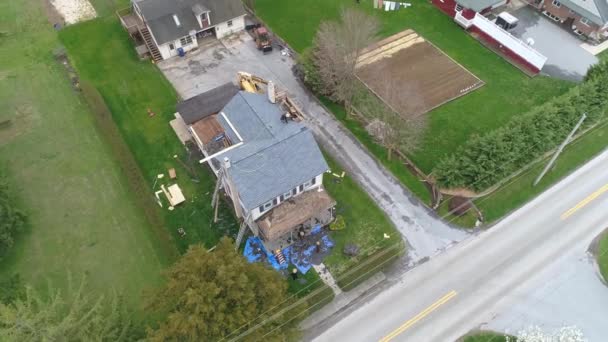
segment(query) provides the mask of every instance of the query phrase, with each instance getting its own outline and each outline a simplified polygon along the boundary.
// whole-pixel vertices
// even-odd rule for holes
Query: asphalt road
[[[532,290],[529,285],[534,284],[565,254],[584,248],[580,243],[593,238],[608,226],[608,151],[591,162],[488,231],[467,239],[440,255],[406,273],[400,281],[364,304],[317,337],[315,341],[454,341],[467,332],[491,320],[501,312],[507,310],[522,296]],[[598,331],[586,332],[594,336],[608,336],[608,325],[600,323],[590,328]],[[560,282],[558,279],[545,279],[545,283]]]

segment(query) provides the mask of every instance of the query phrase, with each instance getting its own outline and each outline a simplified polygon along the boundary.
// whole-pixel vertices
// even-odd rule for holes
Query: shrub
[[[24,228],[26,216],[22,211],[16,207],[14,196],[10,193],[6,177],[0,172],[0,259],[10,250],[14,243],[14,239],[16,234]]]
[[[582,129],[605,119],[608,105],[608,72],[603,72],[608,68],[604,65],[590,70],[587,81],[575,87],[565,94],[535,108],[527,114],[515,118],[506,125],[483,136],[474,136],[454,154],[445,157],[439,162],[434,171],[437,182],[441,187],[452,188],[463,187],[477,191],[481,191],[493,185],[559,145],[572,129],[583,113],[587,113],[587,118],[584,123]]]
[[[337,215],[334,221],[334,222],[331,223],[329,227],[331,231],[337,231],[345,229],[346,225],[344,217],[340,215]]]

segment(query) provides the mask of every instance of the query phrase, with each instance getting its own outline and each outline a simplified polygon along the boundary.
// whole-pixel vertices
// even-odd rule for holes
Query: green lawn
[[[102,95],[112,114],[114,119],[148,182],[150,192],[144,195],[150,198],[149,205],[155,205],[152,193],[152,187],[156,191],[161,183],[167,185],[172,183],[167,176],[167,168],[176,168],[178,177],[177,182],[182,189],[187,201],[172,211],[167,210],[166,203],[162,211],[166,227],[174,237],[180,250],[184,252],[189,244],[201,242],[211,248],[223,235],[234,234],[237,228],[234,218],[228,206],[222,202],[218,223],[213,223],[213,211],[210,204],[211,194],[215,184],[215,178],[210,171],[200,166],[195,158],[190,159],[168,123],[173,117],[178,99],[174,89],[154,65],[147,61],[139,61],[127,33],[123,30],[115,16],[109,16],[70,27],[60,32],[60,37],[81,77],[92,83]],[[174,156],[189,165],[196,174],[191,175]],[[181,227],[188,233],[182,238],[176,231]],[[154,184],[159,173],[164,173],[165,177]],[[148,115],[148,109],[156,114],[152,117]]]
[[[600,240],[597,254],[600,271],[605,281],[608,281],[608,233],[605,233],[602,239]]]
[[[544,167],[549,157],[539,163],[523,174],[517,177],[493,193],[475,201],[476,205],[483,211],[486,223],[490,223],[501,218],[513,210],[521,206],[560,180],[604,150],[608,147],[608,122],[604,122],[601,126],[598,126],[582,137],[568,145],[558,159],[553,169],[549,171],[537,186],[533,188],[532,184]]]
[[[65,290],[69,272],[76,280],[86,273],[91,291],[97,295],[114,289],[125,295],[125,299],[134,308],[139,306],[142,289],[155,286],[160,282],[160,270],[171,261],[167,256],[172,254],[172,250],[166,250],[151,231],[142,210],[135,205],[135,199],[118,165],[95,127],[91,113],[71,85],[62,66],[54,59],[52,51],[60,45],[57,35],[47,20],[40,1],[15,0],[0,2],[0,31],[7,34],[0,35],[0,120],[13,119],[11,127],[0,128],[0,161],[8,170],[10,182],[29,218],[28,231],[21,235],[13,251],[0,265],[0,277],[4,278],[18,272],[24,281],[42,290],[46,289],[47,281],[60,290]]]
[[[331,232],[331,236],[336,243],[331,255],[326,258],[324,262],[332,272],[333,276],[339,278],[354,266],[364,261],[370,256],[381,250],[402,242],[402,237],[384,213],[367,194],[358,185],[348,174],[343,178],[337,178],[329,173],[324,175],[324,187],[337,203],[337,214],[344,217],[347,226],[344,230]],[[360,249],[360,255],[352,258],[345,256],[343,250],[346,244],[356,244]],[[342,171],[334,160],[326,154],[325,156],[333,173],[341,175]],[[399,252],[403,251],[403,246],[399,245]],[[386,239],[383,234],[387,234],[390,238]],[[371,276],[374,272],[366,276]]]
[[[266,0],[256,0],[256,12],[273,30],[299,52],[310,46],[317,27],[321,20],[338,18],[341,6],[357,6],[371,13],[379,18],[382,24],[381,36],[387,36],[411,27],[484,81],[486,85],[470,94],[442,106],[430,112],[429,128],[424,139],[423,147],[411,156],[420,168],[426,172],[430,172],[439,159],[445,155],[453,152],[473,134],[481,134],[505,124],[512,116],[521,114],[553,97],[566,91],[572,84],[567,82],[544,77],[529,78],[497,55],[485,48],[461,29],[449,18],[437,9],[429,1],[417,0],[411,1],[412,7],[404,10],[389,12],[373,10],[371,1],[357,5],[351,0],[336,0],[332,1],[316,0],[303,1],[289,0],[280,1]]]

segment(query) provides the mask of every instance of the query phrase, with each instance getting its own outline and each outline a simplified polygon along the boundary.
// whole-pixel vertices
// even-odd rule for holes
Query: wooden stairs
[[[145,42],[146,45],[154,61],[154,62],[158,62],[162,60],[163,59],[161,54],[153,40],[152,36],[147,27],[144,26],[139,28],[140,33]]]
[[[286,259],[285,257],[280,249],[278,249],[274,251],[274,255],[279,263],[280,264],[284,264],[286,263]]]

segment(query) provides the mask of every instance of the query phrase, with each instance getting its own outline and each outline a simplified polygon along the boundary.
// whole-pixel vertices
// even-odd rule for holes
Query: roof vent
[[[181,25],[181,23],[177,15],[175,14],[173,14],[173,19],[177,27],[180,27]]]
[[[230,168],[231,164],[230,159],[228,157],[224,157],[224,166],[226,169]]]

